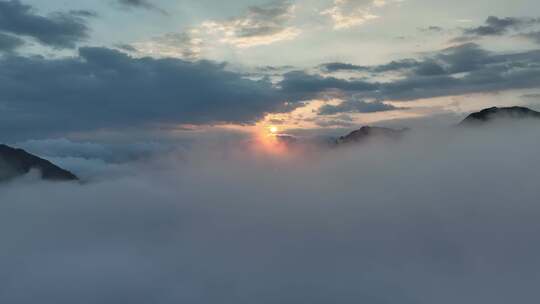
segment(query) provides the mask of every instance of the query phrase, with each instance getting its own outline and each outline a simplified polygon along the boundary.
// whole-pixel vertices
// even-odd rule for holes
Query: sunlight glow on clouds
[[[270,34],[249,36],[244,36],[238,35],[234,26],[225,25],[213,22],[207,22],[203,25],[212,33],[220,33],[224,35],[220,42],[231,44],[240,48],[247,48],[262,45],[266,45],[281,41],[291,40],[300,35],[301,31],[298,29],[291,27],[285,28],[278,32]]]
[[[387,4],[384,0],[367,1],[365,0],[334,0],[333,6],[321,12],[322,15],[326,15],[330,17],[334,23],[334,29],[345,29],[362,24],[370,20],[378,18],[378,16],[371,13],[371,7],[381,7]]]
[[[196,28],[189,31],[181,33],[169,33],[159,37],[156,37],[150,41],[135,43],[133,45],[136,49],[137,53],[147,56],[181,58],[191,60],[199,59],[202,51],[204,40],[197,36],[199,32]]]
[[[299,29],[289,24],[295,16],[296,6],[286,1],[275,1],[264,5],[249,7],[244,14],[225,20],[208,20],[185,31],[177,33],[173,32],[145,41],[133,43],[138,53],[145,56],[182,58],[188,60],[195,60],[204,57],[203,49],[214,49],[226,44],[240,49],[273,44],[282,41],[293,40],[303,32]]]
[[[302,32],[298,29],[288,25],[289,21],[294,17],[295,6],[285,1],[271,3],[263,6],[254,6],[250,7],[245,15],[234,18],[224,21],[207,21],[202,24],[202,28],[211,34],[215,34],[221,37],[221,42],[228,43],[241,48],[245,48],[260,45],[265,45],[280,41],[294,39]]]

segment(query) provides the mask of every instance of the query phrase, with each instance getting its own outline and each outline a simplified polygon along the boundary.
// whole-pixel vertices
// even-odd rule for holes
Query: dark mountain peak
[[[57,166],[46,160],[31,154],[23,150],[10,147],[6,145],[0,144],[0,181],[5,181],[26,174],[34,169],[41,171],[41,176],[44,180],[59,181],[74,181],[79,179],[74,174]]]
[[[494,120],[503,119],[517,120],[518,119],[540,119],[540,112],[535,111],[525,107],[513,106],[515,107],[493,107],[482,110],[478,112],[473,113],[463,120],[462,125],[475,124],[489,122]]]
[[[399,139],[403,134],[407,130],[399,130],[381,127],[375,127],[365,126],[361,128],[352,132],[345,136],[340,137],[337,141],[337,145],[338,144],[359,143],[367,140],[376,138],[389,139]]]

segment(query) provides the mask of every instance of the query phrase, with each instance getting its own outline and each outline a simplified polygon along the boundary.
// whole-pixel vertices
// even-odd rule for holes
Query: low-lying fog
[[[28,176],[0,187],[0,302],[8,304],[209,303],[253,304],[258,303],[364,303],[489,304],[528,303],[538,296],[540,281],[540,125],[518,124],[466,130],[461,128],[431,131],[412,130],[400,143],[372,143],[346,148],[315,151],[311,148],[274,154],[229,143],[211,149],[204,145],[172,151],[158,151],[139,161],[110,162],[97,151],[92,159],[79,158],[87,152],[75,150],[97,148],[92,144],[73,144],[72,153],[58,153],[54,160],[81,175],[92,177],[82,184],[59,184],[40,182]]]

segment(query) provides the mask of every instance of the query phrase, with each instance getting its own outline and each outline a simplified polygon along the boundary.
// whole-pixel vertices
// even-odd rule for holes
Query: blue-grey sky
[[[433,1],[421,0],[295,0],[254,1],[126,0],[69,1],[61,0],[0,0],[0,115],[4,140],[85,134],[106,130],[139,129],[144,131],[220,125],[248,130],[278,123],[281,129],[295,130],[348,125],[381,124],[391,120],[429,118],[446,113],[464,113],[484,106],[518,104],[535,107],[540,89],[540,2],[532,0]]]

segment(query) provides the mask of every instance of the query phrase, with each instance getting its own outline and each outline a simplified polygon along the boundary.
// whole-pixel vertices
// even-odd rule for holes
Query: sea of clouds
[[[199,145],[178,149],[144,146],[143,157],[126,157],[124,161],[111,161],[109,150],[96,144],[63,142],[65,149],[57,142],[30,142],[26,147],[41,152],[85,178],[83,183],[49,183],[27,176],[0,187],[0,303],[18,304],[219,303],[337,303],[435,303],[440,304],[471,303],[528,303],[537,297],[540,280],[540,126],[525,123],[485,128],[411,131],[399,142],[372,142],[354,147],[310,149],[295,148],[285,153],[266,153],[247,144]]]

